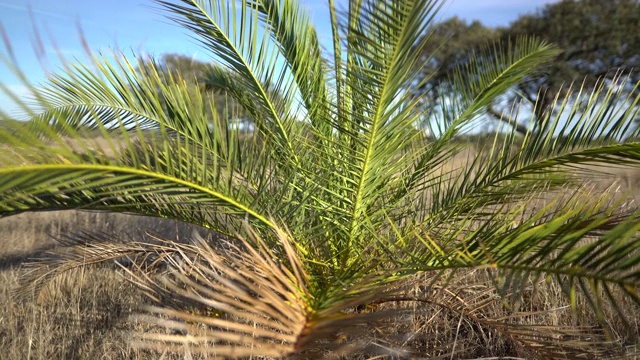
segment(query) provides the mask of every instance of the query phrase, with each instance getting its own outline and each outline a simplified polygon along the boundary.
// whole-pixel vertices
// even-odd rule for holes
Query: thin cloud
[[[0,8],[6,8],[20,11],[28,13],[31,12],[31,13],[57,19],[68,21],[77,21],[77,17],[72,17],[64,14],[34,9],[28,6],[24,5],[18,5],[4,2],[0,1]],[[83,19],[83,23],[93,25],[99,25],[96,21],[87,21]]]

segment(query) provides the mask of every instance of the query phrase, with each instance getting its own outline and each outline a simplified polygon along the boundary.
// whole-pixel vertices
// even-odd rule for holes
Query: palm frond
[[[337,341],[344,332],[353,337],[360,333],[367,333],[365,324],[399,315],[398,310],[369,313],[353,312],[354,308],[363,303],[374,303],[390,292],[382,288],[383,273],[344,287],[328,301],[314,298],[308,287],[315,286],[305,269],[304,259],[291,241],[291,235],[279,229],[274,232],[275,239],[265,241],[249,228],[245,228],[249,239],[237,234],[232,238],[218,238],[213,243],[196,235],[189,244],[166,240],[147,234],[147,240],[118,239],[108,234],[70,234],[61,239],[65,249],[51,251],[28,274],[25,287],[20,288],[19,296],[37,296],[48,282],[72,269],[91,265],[116,263],[125,271],[129,280],[137,284],[156,305],[143,306],[141,313],[134,315],[136,322],[145,324],[145,332],[135,334],[133,344],[139,347],[172,351],[186,351],[232,358],[244,358],[248,356],[263,356],[320,357],[332,351],[346,355],[370,344],[362,339],[359,347],[345,347],[341,341]]]
[[[557,198],[537,211],[532,210],[530,202],[527,207],[517,207],[503,215],[491,212],[492,217],[470,216],[461,219],[449,218],[453,225],[444,228],[440,222],[424,224],[427,230],[401,241],[408,244],[418,238],[413,260],[409,260],[409,268],[421,263],[425,270],[441,268],[482,268],[497,269],[495,276],[504,294],[522,291],[521,287],[526,285],[526,279],[546,277],[560,284],[571,305],[576,309],[576,293],[588,300],[588,306],[596,310],[604,324],[601,312],[604,306],[615,309],[619,318],[625,322],[627,315],[615,305],[625,298],[639,306],[637,265],[640,260],[640,253],[636,245],[639,232],[638,221],[640,214],[634,207],[621,212],[622,207],[615,199],[607,202],[600,198],[585,202],[585,192],[570,199]],[[446,233],[453,231],[455,236]]]
[[[148,319],[160,326],[176,330],[173,335],[149,332],[140,335],[140,346],[181,350],[186,344],[191,351],[209,353],[228,358],[240,358],[252,355],[271,356],[282,356],[293,353],[308,324],[310,295],[305,288],[308,283],[305,271],[291,244],[281,242],[283,254],[277,258],[264,242],[254,239],[251,246],[247,241],[237,244],[227,243],[221,252],[201,241],[193,245],[179,245],[167,242],[170,251],[180,255],[177,259],[171,258],[172,275],[161,280],[151,279],[148,274],[139,267],[130,271],[143,288],[147,288],[153,297],[166,293],[179,295],[173,298],[174,308],[146,307],[148,313],[162,316]],[[183,305],[191,303],[207,309],[209,312],[191,313],[180,307],[181,301]],[[282,264],[275,259],[286,259],[290,260]],[[279,239],[287,241],[283,233]],[[157,249],[165,254],[168,250]],[[212,346],[208,343],[212,341],[216,343]]]
[[[340,161],[346,161],[345,169],[348,175],[348,187],[345,192],[350,199],[349,223],[345,224],[345,231],[348,237],[346,247],[352,247],[347,243],[362,240],[356,238],[363,230],[360,225],[367,216],[371,216],[381,190],[394,180],[394,175],[408,165],[406,161],[398,161],[397,153],[411,142],[415,117],[410,104],[405,100],[410,96],[403,89],[412,80],[411,73],[418,58],[410,46],[417,42],[430,20],[437,4],[429,1],[421,2],[402,1],[384,2],[367,2],[350,7],[348,31],[348,57],[346,80],[352,108],[343,110],[350,119],[351,128],[342,133],[349,136],[348,130],[353,134],[346,144],[345,151],[350,148],[349,156]],[[342,264],[348,264],[348,254],[344,254]],[[379,39],[376,43],[368,39]]]
[[[222,159],[196,143],[164,133],[154,134],[144,133],[130,134],[122,130],[125,141],[118,141],[124,149],[114,149],[116,145],[92,144],[92,140],[77,138],[73,141],[55,134],[57,143],[54,148],[46,146],[51,140],[13,136],[11,152],[4,153],[0,157],[2,184],[0,190],[3,194],[0,206],[4,215],[26,211],[74,209],[78,208],[128,212],[153,216],[176,218],[229,233],[231,225],[229,215],[242,219],[266,220],[254,203],[256,198],[264,195],[266,191],[283,191],[273,187],[268,188],[255,177],[244,177],[241,169],[234,169],[234,163],[227,159]],[[74,147],[79,148],[80,152],[75,152]]]
[[[326,88],[327,78],[325,74],[325,65],[323,61],[323,54],[319,42],[318,36],[310,21],[309,16],[299,5],[292,1],[283,2],[268,0],[254,1],[258,11],[263,15],[261,19],[274,40],[279,46],[282,54],[293,75],[306,109],[308,113],[306,117],[324,136],[330,136],[332,129],[328,120],[328,92]]]
[[[506,92],[523,80],[525,76],[541,68],[555,58],[561,51],[550,44],[533,38],[518,38],[514,46],[503,49],[500,45],[488,46],[480,53],[470,57],[471,61],[462,69],[458,69],[453,76],[453,81],[456,94],[460,94],[461,100],[460,109],[464,111],[458,118],[466,120],[475,117],[500,95]],[[495,56],[485,56],[490,54]]]
[[[266,116],[263,129],[273,140],[279,150],[287,154],[289,159],[299,166],[298,156],[294,149],[288,128],[294,120],[288,108],[281,109],[277,107],[264,84],[271,84],[285,92],[285,88],[289,88],[286,75],[277,69],[279,54],[278,49],[271,43],[268,33],[262,36],[259,26],[260,22],[257,11],[248,11],[256,9],[256,6],[244,0],[239,3],[211,2],[192,0],[184,0],[180,4],[159,0],[158,4],[167,10],[169,18],[199,36],[194,38],[213,54],[216,60],[236,73],[243,86],[258,98],[256,104]],[[239,11],[240,17],[235,16]]]

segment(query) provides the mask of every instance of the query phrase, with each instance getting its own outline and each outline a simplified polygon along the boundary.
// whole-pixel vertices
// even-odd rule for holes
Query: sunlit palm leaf
[[[277,70],[278,49],[269,42],[268,34],[262,35],[259,26],[258,12],[253,10],[246,0],[228,3],[223,1],[217,2],[183,0],[182,5],[165,1],[158,1],[168,12],[170,18],[198,35],[197,40],[215,56],[218,61],[240,75],[238,78],[249,92],[258,96],[256,105],[266,114],[264,131],[270,134],[279,150],[285,152],[290,160],[298,163],[296,154],[292,145],[288,128],[294,119],[289,112],[291,104],[283,104],[285,108],[277,108],[264,85],[271,84],[283,92],[288,87],[283,72]]]

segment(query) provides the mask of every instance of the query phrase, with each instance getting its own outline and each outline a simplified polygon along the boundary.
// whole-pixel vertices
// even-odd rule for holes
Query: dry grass
[[[141,326],[129,315],[148,300],[113,266],[81,269],[55,281],[38,297],[26,302],[18,301],[12,293],[21,286],[18,278],[26,271],[20,266],[26,259],[39,256],[45,250],[57,245],[51,236],[86,230],[110,233],[120,237],[139,236],[145,228],[168,239],[186,240],[191,232],[189,226],[172,221],[128,215],[73,211],[20,214],[0,220],[0,359],[124,359],[171,358],[167,355],[131,348],[128,343],[128,332]],[[456,282],[446,289],[428,286],[430,279],[426,277],[413,282],[407,298],[383,304],[372,304],[356,311],[373,311],[392,307],[406,309],[398,317],[373,325],[365,331],[366,346],[359,358],[366,358],[367,353],[381,353],[393,357],[412,357],[417,352],[435,358],[536,358],[521,342],[529,335],[501,328],[496,322],[507,316],[522,315],[509,320],[519,324],[540,324],[571,328],[583,326],[598,326],[594,316],[571,313],[557,283],[532,282],[529,291],[520,295],[512,308],[507,307],[491,285],[486,269],[457,274]],[[614,317],[612,308],[607,310],[608,325],[619,349],[631,351],[640,343],[640,312],[633,304],[623,304],[633,325],[628,327]],[[620,196],[640,200],[640,171],[613,170],[611,178],[591,181],[595,188],[603,190],[616,183]],[[336,342],[358,341],[349,334],[337,334]]]
[[[11,293],[19,284],[20,270],[10,269],[2,272],[0,279],[2,286],[0,297],[2,304],[2,315],[0,315],[0,347],[3,353],[0,357],[8,359],[101,359],[146,358],[144,355],[129,347],[125,338],[127,322],[123,319],[127,314],[140,300],[140,296],[131,285],[114,275],[113,271],[97,270],[69,274],[66,278],[52,284],[46,291],[46,295],[32,302],[16,302]]]
[[[136,324],[128,318],[145,299],[135,286],[127,282],[115,266],[83,269],[71,272],[51,283],[39,296],[23,303],[13,295],[21,285],[20,278],[26,271],[20,264],[30,258],[41,256],[44,251],[57,245],[52,237],[66,232],[87,230],[108,232],[118,236],[134,235],[137,229],[150,229],[171,238],[184,238],[189,227],[171,221],[127,215],[90,212],[62,211],[31,214],[23,214],[0,219],[0,350],[0,359],[138,359],[157,358],[161,355],[130,348],[127,341],[127,332],[135,329]]]

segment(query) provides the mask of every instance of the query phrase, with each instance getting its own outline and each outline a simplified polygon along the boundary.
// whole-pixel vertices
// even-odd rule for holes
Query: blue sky
[[[18,62],[32,82],[38,83],[44,79],[44,69],[55,71],[58,64],[56,51],[69,58],[84,56],[83,46],[79,38],[78,25],[82,29],[92,51],[108,51],[115,48],[128,52],[143,52],[158,55],[169,52],[187,54],[201,60],[206,60],[206,54],[200,51],[186,32],[166,19],[152,0],[114,0],[108,1],[86,0],[0,0],[0,22],[5,29]],[[477,19],[488,25],[507,25],[521,14],[532,12],[546,4],[557,0],[450,0],[445,5],[439,17],[447,18],[455,15],[468,20]],[[328,12],[324,1],[302,0],[309,9],[322,39],[330,39],[330,31],[328,27]],[[20,83],[4,64],[0,62],[0,81],[18,93],[23,91]],[[35,33],[40,33],[45,49],[45,56],[41,62],[34,52]],[[12,107],[7,98],[0,94],[0,108],[11,111]],[[0,46],[0,57],[6,57],[7,52],[4,46]],[[347,0],[336,0],[343,3]]]

